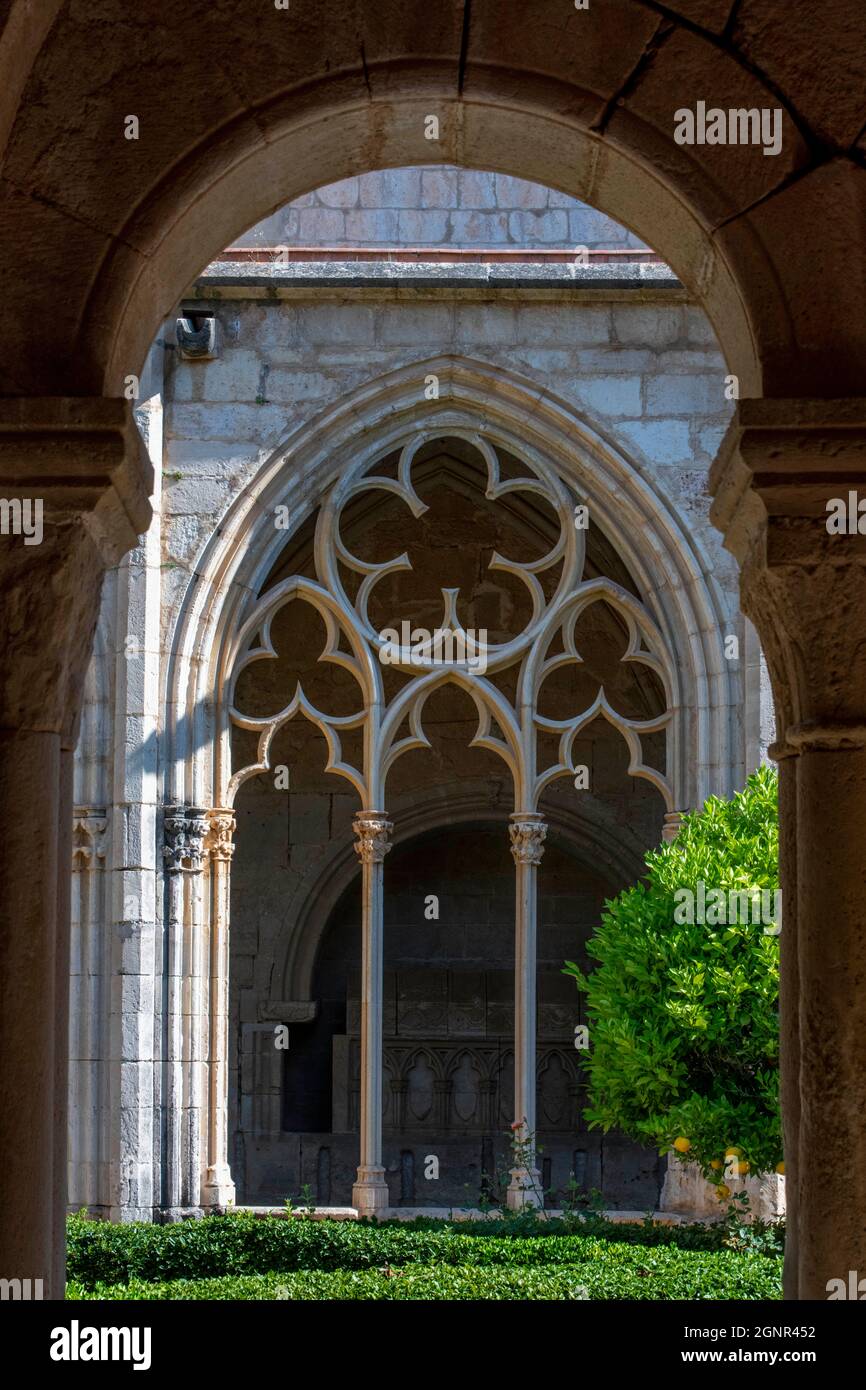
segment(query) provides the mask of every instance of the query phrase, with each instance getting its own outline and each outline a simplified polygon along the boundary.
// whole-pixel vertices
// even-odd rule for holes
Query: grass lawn
[[[565,1222],[522,1217],[491,1223],[455,1223],[427,1220],[374,1224],[233,1214],[164,1226],[111,1224],[78,1217],[69,1218],[68,1300],[383,1300],[605,1300],[777,1299],[781,1297],[781,1229],[769,1228],[621,1226],[596,1217]]]

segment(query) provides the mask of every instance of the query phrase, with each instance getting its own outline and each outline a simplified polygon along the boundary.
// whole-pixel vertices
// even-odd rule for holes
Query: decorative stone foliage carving
[[[355,850],[362,862],[369,863],[382,863],[391,847],[390,836],[393,827],[392,823],[383,816],[373,813],[361,812],[353,822],[353,828],[358,839],[355,844]]]
[[[208,825],[207,847],[213,859],[225,861],[230,861],[234,853],[234,843],[233,838],[236,821],[235,814],[232,810],[223,808],[214,808],[207,813]]]
[[[205,840],[208,830],[208,812],[203,808],[180,805],[166,805],[164,815],[164,839],[163,856],[168,872],[200,871],[203,865]]]
[[[542,860],[547,829],[546,823],[542,819],[515,818],[509,827],[511,842],[511,850],[515,863],[538,865]]]

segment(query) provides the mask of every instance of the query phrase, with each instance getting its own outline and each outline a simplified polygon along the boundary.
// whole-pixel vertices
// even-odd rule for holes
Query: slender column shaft
[[[389,1196],[382,1159],[383,943],[383,861],[390,847],[391,824],[381,812],[360,812],[353,824],[358,840],[355,847],[362,864],[361,1082],[360,1103],[360,1150],[357,1180],[353,1188],[353,1204],[361,1215],[374,1215],[389,1207]]]
[[[223,1207],[235,1201],[235,1187],[231,1174],[228,1153],[229,1005],[230,893],[230,877],[235,821],[234,812],[227,808],[215,808],[208,813],[210,828],[208,841],[211,861],[210,973],[210,1021],[208,1051],[208,1101],[206,1201],[209,1206]]]
[[[783,929],[780,936],[780,1086],[786,1178],[786,1235],[783,1287],[786,1300],[798,1299],[799,1278],[798,1263],[799,1258],[798,1205],[800,1106],[800,993],[797,920],[797,846],[796,785],[797,758],[779,756],[780,881],[783,885]]]
[[[536,1106],[536,952],[537,930],[537,869],[543,853],[546,825],[538,813],[517,813],[511,817],[510,835],[516,874],[515,956],[515,1101],[514,1132],[521,1149],[508,1192],[508,1205],[513,1208],[543,1204],[543,1194],[535,1162]]]
[[[866,746],[855,749],[807,749],[797,759],[797,849],[796,876],[799,991],[799,1141],[796,1163],[796,1250],[799,1299],[827,1299],[829,1280],[840,1279],[848,1291],[852,1270],[863,1279],[866,1244],[866,1068],[863,1043],[866,1036],[866,941],[863,930],[863,904],[866,899],[866,862],[863,848],[866,835]],[[791,883],[785,884],[783,940],[788,930],[787,909]],[[792,1081],[786,1064],[784,1087],[789,1096]]]

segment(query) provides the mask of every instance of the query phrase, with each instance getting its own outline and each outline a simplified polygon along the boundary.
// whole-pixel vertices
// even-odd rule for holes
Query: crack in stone
[[[657,53],[675,30],[674,21],[663,18],[651,36],[630,72],[618,88],[605,103],[599,115],[589,129],[603,136],[610,120],[615,111],[637,87],[644,73],[653,62]]]

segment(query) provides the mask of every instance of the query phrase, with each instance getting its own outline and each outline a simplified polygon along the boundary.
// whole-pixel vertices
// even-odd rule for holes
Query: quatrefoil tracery
[[[280,728],[300,712],[322,731],[328,747],[327,770],[345,776],[358,791],[364,809],[381,809],[388,772],[404,751],[431,746],[423,728],[424,705],[437,688],[451,682],[469,693],[479,715],[472,746],[494,751],[508,765],[515,782],[515,804],[521,811],[535,811],[540,793],[557,777],[574,773],[572,754],[575,739],[596,717],[603,717],[623,736],[629,751],[629,774],[649,780],[661,793],[669,811],[674,805],[669,779],[643,761],[641,735],[667,730],[672,720],[672,679],[661,634],[643,604],[609,578],[583,579],[586,532],[574,527],[574,499],[554,466],[529,450],[522,461],[529,475],[503,479],[495,444],[486,436],[456,428],[430,436],[420,433],[401,449],[396,478],[375,472],[376,461],[360,460],[331,487],[319,511],[314,541],[315,580],[296,575],[259,598],[237,635],[230,660],[229,714],[234,725],[259,734],[257,761],[235,772],[229,787],[230,799],[246,779],[270,768],[270,747]],[[394,647],[373,627],[368,613],[372,593],[385,576],[413,568],[406,552],[384,562],[364,561],[351,552],[341,536],[341,521],[348,502],[375,488],[398,496],[417,520],[427,509],[412,482],[412,465],[420,447],[432,439],[458,436],[474,446],[487,464],[487,500],[518,492],[536,493],[553,509],[560,527],[556,544],[538,560],[517,563],[494,551],[488,569],[512,574],[526,586],[533,607],[523,631],[501,643],[474,643],[469,659],[442,664],[415,648]],[[308,700],[299,681],[291,700],[274,716],[248,717],[234,705],[238,677],[253,661],[277,657],[270,630],[276,613],[296,598],[309,603],[322,617],[327,638],[319,659],[349,671],[358,685],[361,703],[355,714],[336,716],[324,713]],[[665,691],[666,711],[651,720],[631,720],[616,712],[601,687],[590,706],[572,718],[557,721],[537,714],[541,684],[558,668],[583,662],[574,635],[581,616],[597,601],[610,606],[624,623],[628,641],[621,661],[642,664],[657,674]],[[443,589],[442,631],[454,634],[457,652],[469,638],[457,615],[457,589]],[[363,730],[364,766],[357,768],[344,759],[341,731]],[[389,662],[410,677],[388,701],[385,696],[381,654],[387,644]],[[536,766],[539,733],[559,734],[558,762],[540,770]],[[485,676],[519,664],[515,704]],[[547,600],[539,576],[562,565],[553,595]],[[340,565],[362,577],[353,601],[344,586]],[[563,648],[553,656],[547,654],[559,634]]]

